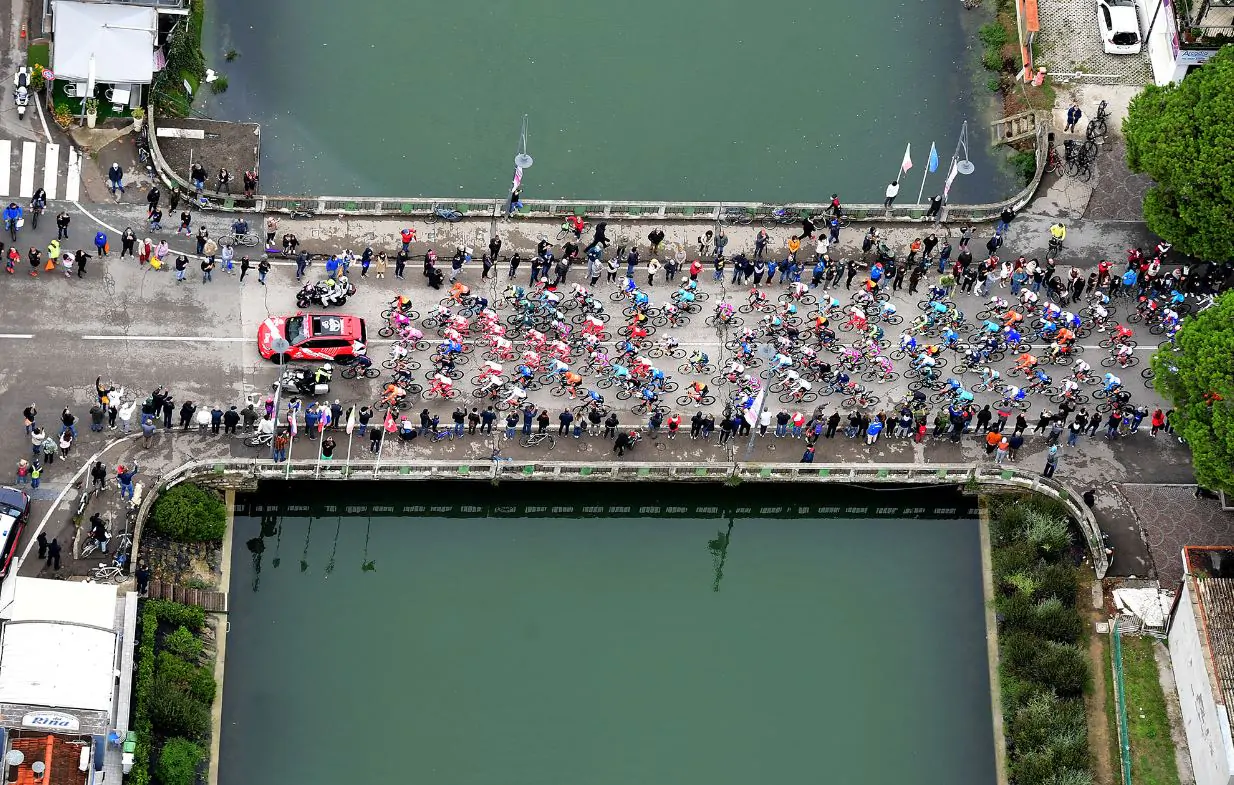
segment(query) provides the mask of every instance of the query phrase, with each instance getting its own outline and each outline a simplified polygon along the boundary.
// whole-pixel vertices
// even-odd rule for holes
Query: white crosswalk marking
[[[76,148],[70,147],[68,151],[68,163],[64,197],[65,200],[75,202],[79,200],[80,192],[81,165],[79,152]]]
[[[49,201],[57,198],[57,189],[59,158],[59,144],[50,143],[45,146],[45,153],[43,188]]]
[[[0,196],[7,196],[9,193],[11,168],[10,164],[11,148],[11,144],[10,140],[0,140]]]
[[[37,143],[30,141],[23,142],[21,171],[18,196],[23,197],[29,197],[34,194],[35,162],[37,147]]]

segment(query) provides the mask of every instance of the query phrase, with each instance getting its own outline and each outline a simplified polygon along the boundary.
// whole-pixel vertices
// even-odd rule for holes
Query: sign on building
[[[76,716],[61,712],[51,711],[37,711],[24,714],[22,721],[22,727],[55,731],[78,731],[80,726],[79,720]]]

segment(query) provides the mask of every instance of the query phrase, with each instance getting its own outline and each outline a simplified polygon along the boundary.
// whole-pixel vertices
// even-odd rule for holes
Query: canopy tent
[[[155,8],[114,4],[56,0],[52,3],[54,40],[52,69],[58,79],[85,82],[89,76],[91,57],[95,60],[95,80],[100,83],[119,84],[148,84],[152,82],[155,65],[155,42],[158,25]]]

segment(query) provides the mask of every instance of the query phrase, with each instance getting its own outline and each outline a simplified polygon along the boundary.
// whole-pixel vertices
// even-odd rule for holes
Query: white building
[[[1183,553],[1185,576],[1169,626],[1168,641],[1184,726],[1197,785],[1234,785],[1234,736],[1231,729],[1231,713],[1234,709],[1234,548],[1187,547]]]
[[[1181,81],[1184,76],[1207,61],[1228,40],[1234,40],[1234,4],[1229,0],[1142,0],[1146,16],[1144,22],[1147,26],[1146,40],[1155,83],[1161,85]]]
[[[12,577],[0,584],[0,730],[3,752],[22,751],[25,760],[18,768],[18,784],[42,780],[44,776],[57,783],[98,781],[95,772],[112,774],[103,780],[120,782],[121,745],[107,739],[123,739],[128,730],[133,640],[135,636],[137,603],[136,594],[118,596],[114,585]]]

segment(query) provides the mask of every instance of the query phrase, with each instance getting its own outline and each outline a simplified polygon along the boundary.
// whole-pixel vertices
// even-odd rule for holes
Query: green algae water
[[[326,484],[364,503],[330,508],[329,496],[299,487],[272,486],[241,500],[235,527],[219,782],[294,782],[311,785],[345,782],[411,782],[435,785],[539,785],[543,783],[725,785],[822,781],[928,785],[995,781],[977,526],[972,501],[937,489],[928,495],[818,488],[796,492],[782,487],[685,489],[663,486],[576,486],[396,483],[379,486]],[[630,506],[631,492],[656,502]],[[754,495],[776,503],[749,504]]]
[[[974,34],[991,10],[967,12],[957,0],[801,0],[674,2],[659,0],[522,0],[352,0],[208,0],[205,45],[208,64],[229,78],[226,93],[205,98],[204,109],[218,119],[255,121],[262,124],[262,188],[266,193],[501,198],[508,193],[522,116],[529,116],[528,151],[536,161],[525,177],[525,198],[825,202],[837,191],[847,203],[878,202],[910,142],[914,166],[901,189],[900,203],[915,202],[932,141],[941,160],[925,194],[940,193],[963,121],[968,118],[976,173],[956,180],[952,203],[990,203],[1018,189],[987,148],[991,101]],[[227,63],[223,54],[234,49],[240,56]]]

